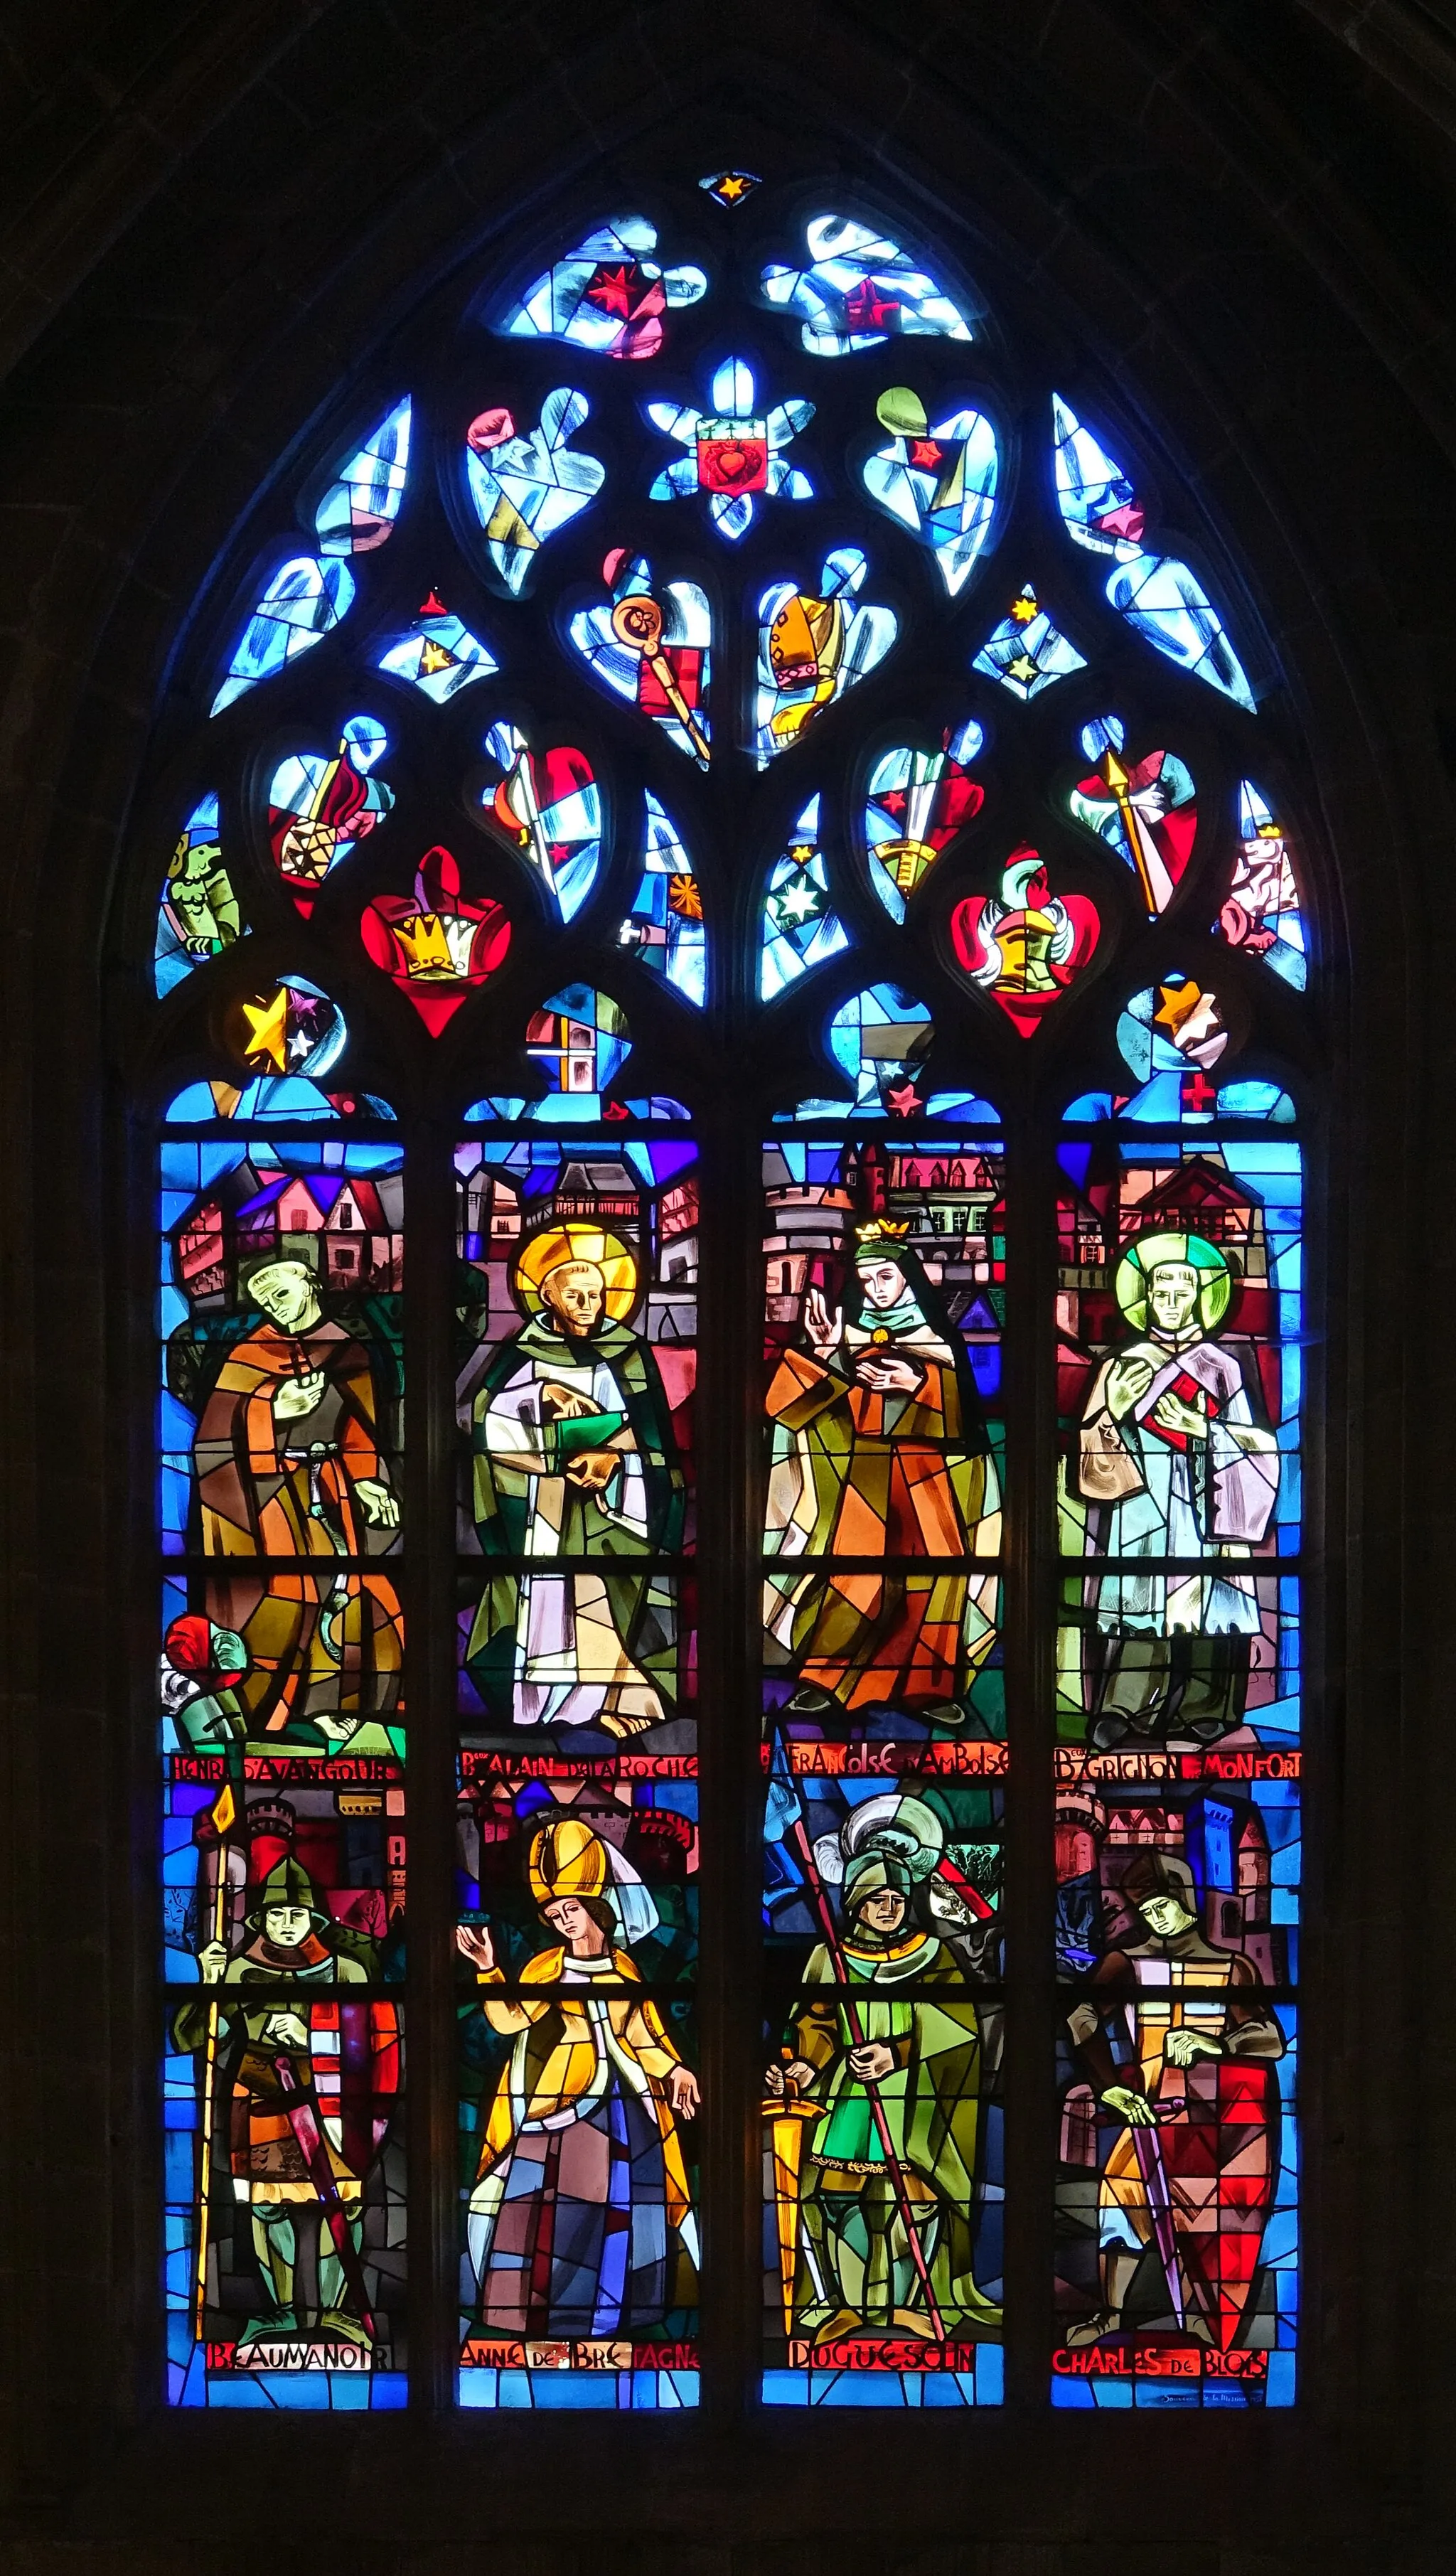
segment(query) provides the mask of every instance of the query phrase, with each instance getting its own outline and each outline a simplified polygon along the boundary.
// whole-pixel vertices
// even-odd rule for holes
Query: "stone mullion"
[[[409,1868],[409,1930],[407,1984],[408,2292],[411,2407],[434,2414],[452,2405],[455,2367],[457,2234],[453,1886],[454,1777],[456,1748],[454,1627],[455,1553],[453,1366],[454,1191],[449,1137],[422,1123],[409,1138],[406,1169],[406,1348],[405,1562]]]
[[[1007,1142],[1005,1645],[1009,1749],[1006,1897],[1006,2351],[1008,2404],[1026,2412],[1046,2408],[1052,2332],[1052,2270],[1055,2107],[1052,2064],[1054,1855],[1052,1766],[1056,1559],[1055,1273],[1055,1139],[1032,1115],[1012,1119]]]

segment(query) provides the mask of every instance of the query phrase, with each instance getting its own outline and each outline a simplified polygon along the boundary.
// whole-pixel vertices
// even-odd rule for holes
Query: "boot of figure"
[[[241,2340],[243,2346],[260,2338],[297,2333],[297,2321],[294,2300],[296,2246],[293,2220],[281,2213],[254,2205],[252,2212],[252,2239],[265,2289],[272,2302],[271,2308],[249,2320]]]
[[[321,2228],[318,2268],[321,2307],[320,2330],[336,2338],[365,2348],[370,2340],[362,2321],[350,2313],[346,2303],[348,2293],[343,2260],[325,2223]],[[362,2245],[362,2225],[358,2219],[349,2221],[349,2235],[356,2257],[360,2254]]]

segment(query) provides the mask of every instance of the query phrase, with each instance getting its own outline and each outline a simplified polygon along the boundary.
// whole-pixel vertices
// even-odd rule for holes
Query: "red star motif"
[[[942,460],[943,450],[937,442],[927,439],[912,441],[909,462],[914,466],[929,468],[938,467]]]
[[[886,1086],[886,1103],[893,1114],[905,1118],[924,1106],[912,1079],[907,1078],[903,1084]]]
[[[598,267],[586,289],[586,299],[607,312],[626,317],[630,315],[636,298],[639,273],[635,263],[612,269]]]

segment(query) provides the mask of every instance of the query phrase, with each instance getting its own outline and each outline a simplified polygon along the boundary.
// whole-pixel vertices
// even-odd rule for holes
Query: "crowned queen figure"
[[[1000,1537],[999,1486],[964,1347],[899,1223],[880,1217],[856,1229],[847,1306],[832,1309],[818,1286],[806,1293],[804,1347],[784,1351],[766,1397],[773,1432],[766,1547],[782,1561],[765,1584],[765,1618],[771,1661],[846,1711],[885,1703],[944,1725],[962,1722],[962,1693],[994,1642],[995,1573],[976,1561],[995,1557]],[[827,1558],[850,1560],[836,1568],[809,1561]]]

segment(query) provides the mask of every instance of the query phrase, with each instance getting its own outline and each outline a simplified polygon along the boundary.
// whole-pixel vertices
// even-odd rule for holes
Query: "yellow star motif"
[[[433,639],[427,638],[422,641],[421,676],[432,676],[452,667],[456,657]]]
[[[1031,656],[1022,652],[1007,665],[1007,676],[1028,687],[1039,677],[1039,663]]]
[[[722,205],[731,206],[741,202],[759,183],[753,174],[740,171],[726,171],[719,174],[712,182],[704,181],[705,189]]]
[[[1212,1009],[1215,997],[1210,994],[1206,997],[1196,982],[1191,979],[1182,985],[1163,984],[1159,987],[1161,1007],[1154,1016],[1154,1024],[1166,1028],[1175,1043],[1186,1022],[1194,1016],[1206,1000]]]
[[[242,1008],[248,1031],[243,1050],[247,1062],[265,1060],[272,1062],[280,1073],[285,1072],[287,1063],[286,1040],[287,989],[280,986],[273,994],[259,997],[255,1002],[244,1002]]]
[[[1039,613],[1037,600],[1034,592],[1029,587],[1011,603],[1010,616],[1015,625],[1024,626],[1032,622]]]

